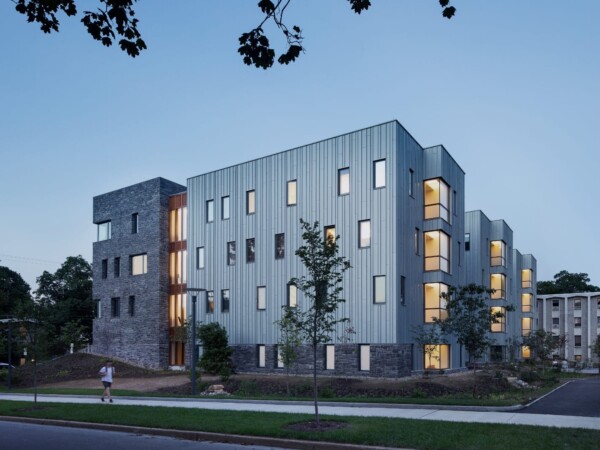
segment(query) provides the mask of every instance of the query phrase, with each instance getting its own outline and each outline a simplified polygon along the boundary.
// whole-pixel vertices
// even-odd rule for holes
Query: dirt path
[[[144,392],[150,392],[155,391],[161,388],[172,386],[180,386],[190,382],[188,375],[170,375],[172,376],[156,377],[134,378],[121,378],[115,377],[113,385],[113,389],[121,389],[134,390]],[[103,388],[99,379],[81,379],[41,385],[39,387],[50,388]]]

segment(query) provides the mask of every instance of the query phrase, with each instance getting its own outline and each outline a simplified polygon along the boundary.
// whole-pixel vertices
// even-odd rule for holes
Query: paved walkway
[[[322,415],[345,416],[383,417],[443,421],[530,425],[569,428],[580,428],[600,430],[600,417],[590,417],[519,413],[512,411],[490,411],[490,408],[469,408],[470,410],[444,409],[434,406],[366,404],[344,404],[320,403],[319,410]],[[305,402],[284,402],[199,399],[151,398],[147,397],[115,397],[115,405],[131,405],[165,407],[192,408],[219,410],[249,411],[312,414],[314,410],[312,404]],[[102,405],[98,397],[85,396],[51,395],[38,395],[38,402],[87,404]],[[0,394],[0,395],[0,400],[17,401],[33,401],[33,394]],[[112,407],[108,403],[103,406]]]

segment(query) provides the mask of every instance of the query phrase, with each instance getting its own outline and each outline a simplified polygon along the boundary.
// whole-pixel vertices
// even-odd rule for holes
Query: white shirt
[[[106,366],[101,368],[100,373],[102,375],[101,381],[111,382],[112,384],[113,378],[113,374],[116,373],[114,367],[106,367]]]

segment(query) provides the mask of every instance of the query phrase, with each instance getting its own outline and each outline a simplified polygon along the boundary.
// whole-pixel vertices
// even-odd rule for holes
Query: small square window
[[[265,310],[266,308],[266,287],[264,286],[261,286],[257,287],[257,309],[260,310]]]
[[[214,200],[210,200],[206,201],[206,222],[211,224],[214,220]]]
[[[256,210],[256,205],[255,201],[256,199],[255,194],[255,190],[250,190],[246,192],[246,212],[248,215],[255,214]]]
[[[338,195],[348,195],[350,192],[350,172],[349,168],[338,169]]]
[[[381,159],[383,160],[374,161],[373,166],[373,171],[374,187],[375,189],[384,188],[386,185],[386,177],[385,175],[386,163],[385,159]]]
[[[130,257],[131,275],[141,275],[147,273],[147,254],[142,254],[138,255],[134,255]]]
[[[292,206],[297,204],[297,181],[295,180],[291,180],[287,182],[287,204],[288,206]]]

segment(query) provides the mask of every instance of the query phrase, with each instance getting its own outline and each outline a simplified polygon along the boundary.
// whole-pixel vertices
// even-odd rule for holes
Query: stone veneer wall
[[[168,275],[169,253],[168,231],[169,225],[168,204],[170,195],[185,191],[185,187],[161,178],[151,180],[95,197],[93,223],[111,220],[112,239],[93,243],[93,299],[101,301],[102,315],[94,320],[92,351],[125,360],[150,368],[166,368],[168,364],[168,306],[169,284]],[[147,274],[134,276],[130,274],[130,255],[147,253]],[[120,315],[116,318],[111,316],[111,298],[120,297]],[[131,216],[134,212],[138,214],[138,233],[131,233]],[[114,257],[120,257],[121,276],[114,277]],[[129,296],[135,296],[135,313],[133,317],[128,314]],[[105,280],[101,276],[103,259],[108,259],[108,276]]]
[[[412,368],[412,344],[370,344],[370,371],[359,371],[359,344],[335,344],[335,370],[325,370],[325,346],[320,345],[317,350],[317,372],[323,375],[338,376],[377,377],[395,378],[410,375]],[[277,345],[265,345],[265,367],[258,367],[258,345],[232,345],[234,369],[237,373],[262,373],[267,374],[284,373],[286,369],[277,367]],[[312,347],[304,345],[300,348],[298,361],[290,372],[296,374],[311,374],[313,367]]]

